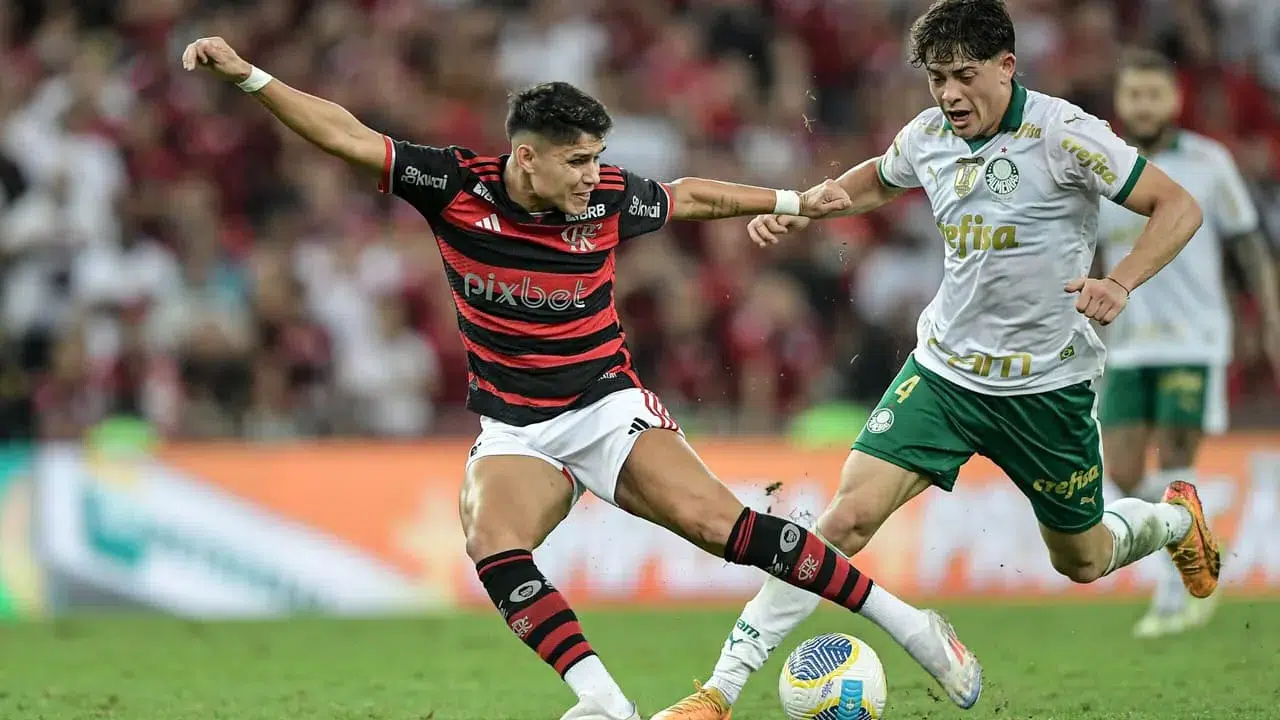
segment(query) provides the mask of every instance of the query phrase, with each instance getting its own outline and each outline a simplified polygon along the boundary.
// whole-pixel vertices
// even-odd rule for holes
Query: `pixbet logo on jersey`
[[[464,298],[482,297],[486,300],[501,304],[537,309],[545,307],[554,311],[563,311],[568,309],[585,307],[586,288],[582,280],[578,280],[572,289],[555,289],[550,291],[533,284],[530,277],[524,276],[520,281],[509,283],[497,280],[494,273],[488,273],[487,278],[474,273],[467,273],[464,277]]]

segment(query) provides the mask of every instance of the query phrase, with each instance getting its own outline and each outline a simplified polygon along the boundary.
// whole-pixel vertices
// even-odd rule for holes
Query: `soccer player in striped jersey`
[[[241,59],[222,38],[203,38],[184,51],[184,68],[205,67],[253,96],[287,126],[311,143],[380,179],[379,188],[411,203],[432,226],[444,261],[470,364],[469,407],[481,416],[481,431],[468,457],[460,508],[468,553],[489,596],[513,632],[561,675],[580,700],[563,718],[575,720],[629,720],[640,716],[591,647],[571,607],[533,562],[532,552],[561,521],[584,489],[633,514],[672,530],[702,548],[735,563],[757,567],[783,582],[862,614],[889,632],[938,679],[953,670],[944,647],[961,647],[951,627],[935,613],[911,607],[878,586],[815,534],[787,520],[748,509],[702,464],[659,399],[643,387],[634,369],[613,301],[614,251],[619,244],[676,220],[707,220],[770,212],[816,218],[849,208],[849,196],[832,181],[800,194],[691,177],[663,184],[599,162],[611,121],[601,103],[564,82],[536,86],[513,96],[507,120],[511,154],[487,158],[460,147],[428,147],[389,138],[366,127],[342,107],[287,86]],[[978,673],[972,657],[965,672]]]
[[[1265,344],[1274,366],[1280,370],[1280,300],[1274,262],[1261,233],[1258,212],[1228,149],[1210,138],[1176,127],[1181,108],[1180,90],[1172,63],[1155,51],[1134,50],[1121,59],[1115,92],[1115,107],[1127,138],[1153,162],[1197,197],[1207,220],[1179,255],[1131,298],[1128,308],[1106,330],[1108,355],[1099,409],[1109,476],[1124,493],[1150,501],[1158,500],[1171,481],[1194,481],[1194,458],[1203,434],[1227,430],[1225,376],[1232,349],[1232,321],[1224,274],[1224,250],[1236,254],[1262,307]],[[1150,608],[1133,629],[1137,637],[1154,637],[1178,632],[1207,623],[1216,604],[1217,594],[1201,600],[1188,594],[1173,563],[1162,559]],[[1112,203],[1102,203],[1099,219],[1099,255],[1103,272],[1110,272],[1131,250],[1147,219]],[[1147,476],[1145,459],[1155,450],[1157,469]]]

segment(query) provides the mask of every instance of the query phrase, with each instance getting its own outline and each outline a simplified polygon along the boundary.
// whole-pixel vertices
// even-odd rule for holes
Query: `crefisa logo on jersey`
[[[596,251],[595,240],[604,225],[597,222],[574,225],[566,228],[561,234],[562,239],[569,245],[571,251],[582,253]]]

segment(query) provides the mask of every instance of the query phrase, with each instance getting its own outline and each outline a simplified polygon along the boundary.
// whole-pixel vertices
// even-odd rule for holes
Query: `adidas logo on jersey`
[[[491,213],[490,215],[474,223],[475,226],[494,232],[500,233],[502,230],[497,213]]]

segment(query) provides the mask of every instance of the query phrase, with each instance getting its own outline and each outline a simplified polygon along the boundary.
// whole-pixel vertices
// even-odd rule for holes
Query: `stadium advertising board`
[[[280,568],[293,562],[274,537],[281,527],[308,538],[296,547],[320,547],[324,535],[406,580],[416,606],[444,603],[488,603],[465,555],[456,513],[466,442],[443,442],[414,445],[336,444],[283,447],[187,446],[163,448],[155,470],[170,483],[181,477],[188,494],[216,493],[222,504],[200,505],[200,517],[219,538],[237,537],[245,553],[260,545]],[[1046,598],[1145,593],[1154,579],[1152,558],[1091,586],[1076,586],[1053,572],[1026,499],[989,463],[977,458],[964,468],[955,492],[928,491],[888,522],[857,562],[883,584],[915,598]],[[588,496],[536,554],[547,574],[578,603],[663,603],[738,600],[753,593],[763,577],[756,569],[734,567]],[[1280,434],[1218,436],[1208,441],[1199,466],[1201,494],[1225,543],[1225,589],[1234,594],[1280,594]],[[781,441],[696,441],[709,466],[746,502],[759,509],[818,511],[828,502],[845,455],[843,450],[799,450]],[[318,550],[302,563],[320,562]],[[783,483],[779,492],[765,492],[774,483]]]
[[[113,455],[71,446],[43,446],[35,455],[33,473],[39,479],[36,506],[39,557],[52,587],[57,587],[58,611],[77,605],[121,604],[148,607],[190,617],[269,617],[302,612],[332,614],[380,613],[424,605],[412,590],[412,579],[390,568],[378,557],[351,547],[341,536],[298,522],[285,513],[273,513],[179,468],[143,455]]]
[[[35,485],[31,473],[32,447],[24,444],[0,445],[0,620],[42,616],[47,608],[45,586],[41,571],[36,562],[34,548],[33,498]]]

